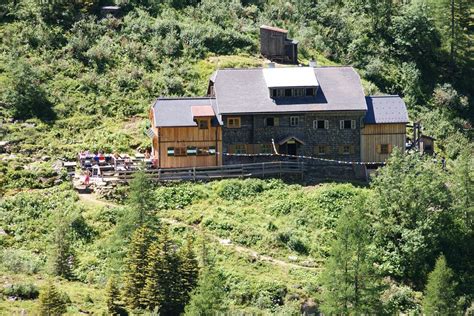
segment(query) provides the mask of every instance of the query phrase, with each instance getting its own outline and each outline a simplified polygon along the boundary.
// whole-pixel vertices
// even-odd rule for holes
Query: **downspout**
[[[161,146],[160,133],[161,135],[160,130],[160,128],[156,129],[158,130],[158,152],[157,150],[158,154],[158,168],[161,168],[161,153],[160,155],[161,150]]]

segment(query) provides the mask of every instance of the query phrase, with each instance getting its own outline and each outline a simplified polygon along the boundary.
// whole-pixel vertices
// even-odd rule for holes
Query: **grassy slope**
[[[269,297],[281,290],[286,305],[316,296],[318,269],[292,266],[265,261],[246,251],[240,251],[233,246],[220,244],[213,236],[230,239],[233,244],[239,245],[256,252],[260,255],[264,254],[297,265],[313,265],[317,267],[323,262],[332,234],[331,223],[342,207],[350,202],[350,198],[355,194],[364,194],[365,190],[342,184],[335,185],[327,184],[315,187],[306,187],[283,185],[257,194],[230,199],[219,193],[224,187],[241,181],[233,182],[220,181],[207,184],[183,185],[199,192],[201,196],[189,205],[156,211],[158,215],[164,219],[178,219],[177,223],[171,225],[176,241],[181,242],[187,234],[192,233],[196,239],[196,252],[200,254],[203,237],[205,238],[218,266],[227,275],[228,303],[236,310],[269,314],[278,312],[280,307],[274,307]],[[106,220],[108,214],[117,213],[116,207],[89,200],[80,200],[75,202],[87,224],[98,233],[91,243],[76,246],[80,263],[79,274],[86,279],[82,282],[58,281],[59,288],[70,296],[72,304],[69,308],[69,314],[77,314],[80,309],[96,313],[105,310],[104,289],[108,268],[104,267],[111,261],[103,260],[103,245],[107,243],[113,232],[115,226]],[[16,274],[5,270],[1,272],[3,285],[18,282],[31,282],[40,286],[49,278],[44,267],[39,273],[34,275]],[[0,313],[11,313],[23,310],[34,311],[38,301],[16,301],[0,300]],[[282,233],[288,233],[292,242],[299,241],[308,248],[307,254],[293,249],[291,243],[282,241],[278,238]],[[13,242],[12,248],[33,247]],[[162,195],[166,195],[168,188],[160,188]],[[36,236],[41,240],[46,240],[48,236]],[[290,260],[288,256],[294,256],[298,258]],[[88,295],[93,303],[86,301]],[[42,194],[40,190],[34,194]]]

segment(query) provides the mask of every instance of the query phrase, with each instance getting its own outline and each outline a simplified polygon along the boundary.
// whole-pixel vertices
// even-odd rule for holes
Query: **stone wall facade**
[[[296,138],[296,154],[301,155],[349,161],[361,161],[360,131],[362,127],[365,112],[359,112],[329,112],[321,113],[313,112],[309,113],[281,114],[267,114],[223,116],[224,125],[222,129],[223,151],[228,153],[233,144],[270,144],[273,138],[276,144],[290,137]],[[224,156],[223,164],[261,162],[276,159],[269,157],[246,157]],[[241,117],[241,128],[227,128],[227,117]],[[354,120],[355,124],[354,128],[340,129],[340,120]],[[320,129],[314,128],[313,122],[317,120],[328,121],[328,128]],[[265,119],[271,117],[279,123],[274,126],[265,126]],[[326,149],[324,154],[319,153],[315,146],[324,146]],[[286,146],[278,146],[281,153],[286,153]],[[349,151],[343,152],[341,146],[346,145],[350,147]],[[295,121],[296,116],[298,124],[293,127],[290,122]]]

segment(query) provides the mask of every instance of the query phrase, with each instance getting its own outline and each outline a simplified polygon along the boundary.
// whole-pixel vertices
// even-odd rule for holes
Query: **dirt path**
[[[191,225],[184,222],[169,218],[165,218],[161,217],[160,219],[164,222],[173,225],[181,225],[194,230],[198,232],[204,233],[204,234],[220,244],[221,246],[231,248],[238,253],[246,254],[257,260],[271,263],[282,267],[304,269],[316,271],[320,270],[320,268],[306,266],[295,263],[288,262],[278,259],[274,258],[270,256],[261,254],[254,250],[250,248],[238,245],[232,243],[230,239],[222,239],[215,235],[209,233],[202,230],[196,225]],[[92,193],[88,194],[82,192],[79,196],[80,200],[88,204],[92,204],[100,206],[109,206],[114,207],[119,205],[114,203],[105,201],[98,199],[96,195]]]

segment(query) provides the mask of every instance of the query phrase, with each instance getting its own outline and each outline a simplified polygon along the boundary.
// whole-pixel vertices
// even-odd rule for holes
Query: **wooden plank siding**
[[[197,155],[187,156],[168,156],[168,147],[178,148],[181,147],[214,147],[217,152],[222,153],[222,130],[220,126],[211,126],[211,118],[208,118],[208,129],[199,129],[198,126],[188,127],[153,127],[155,134],[153,141],[153,158],[157,160],[157,168],[164,168],[206,167],[218,166],[222,166],[222,155],[218,154],[201,156]],[[153,109],[150,113],[150,119],[153,124],[153,116]]]
[[[200,156],[196,155],[190,156],[168,156],[168,148],[171,147],[175,148],[182,147],[214,147],[217,152],[222,152],[222,132],[220,127],[210,127],[206,130],[201,130],[196,127],[179,127],[167,128],[158,128],[158,149],[156,153],[160,168],[177,168],[203,166],[220,166],[222,163],[222,156],[217,154],[215,155]]]
[[[406,124],[371,124],[369,125],[365,125],[361,132],[361,160],[365,162],[383,162],[388,158],[391,153],[386,154],[380,153],[380,146],[384,144],[388,145],[390,153],[395,147],[399,147],[403,150],[405,148],[406,138]]]

